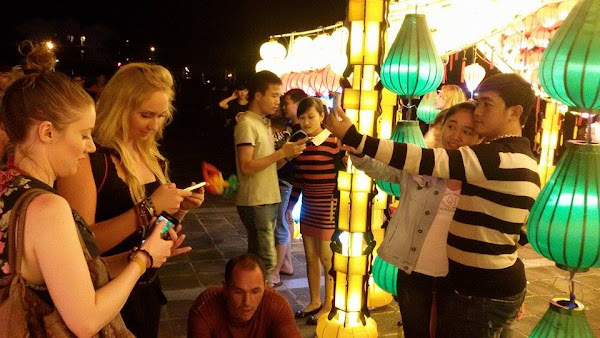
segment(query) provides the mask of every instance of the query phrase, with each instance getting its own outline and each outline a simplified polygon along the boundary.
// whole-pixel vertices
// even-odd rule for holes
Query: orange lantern
[[[549,42],[551,37],[551,32],[547,29],[542,27],[538,27],[532,32],[531,37],[533,41],[534,44],[539,47],[544,48],[548,47]]]
[[[527,34],[527,33],[532,32],[538,25],[539,27],[539,22],[535,15],[530,15],[523,20],[523,29],[522,31]]]

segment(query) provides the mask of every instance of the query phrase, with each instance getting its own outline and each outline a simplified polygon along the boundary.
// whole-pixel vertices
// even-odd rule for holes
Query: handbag
[[[4,285],[0,286],[0,338],[41,337],[55,337],[59,338],[76,337],[66,325],[60,314],[53,305],[49,304],[27,285],[21,274],[21,265],[23,254],[23,237],[26,211],[29,204],[36,196],[50,192],[37,188],[32,188],[24,192],[17,200],[11,212],[9,222],[7,244],[8,248],[9,264],[13,272],[12,278]],[[120,316],[119,314],[94,337],[134,337],[131,333],[127,330]],[[97,276],[97,270],[106,273],[104,265],[99,258],[92,258],[83,242],[81,234],[78,235],[93,279]],[[103,284],[107,283],[107,278]]]

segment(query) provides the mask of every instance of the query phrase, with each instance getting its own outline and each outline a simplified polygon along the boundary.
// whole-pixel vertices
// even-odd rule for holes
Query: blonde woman
[[[466,101],[466,96],[460,87],[456,85],[445,85],[438,91],[438,95],[434,101],[434,107],[440,111],[424,136],[425,142],[428,148],[443,147],[441,140],[442,128],[446,113],[449,108]]]
[[[9,264],[8,252],[13,249],[7,233],[10,215],[14,210],[17,199],[32,188],[44,190],[43,194],[35,197],[20,217],[24,217],[21,274],[27,288],[40,298],[35,302],[26,297],[27,323],[9,318],[4,329],[16,336],[22,332],[33,337],[46,336],[44,321],[55,317],[38,315],[43,302],[54,308],[74,336],[90,337],[97,334],[101,337],[113,336],[130,337],[118,313],[146,267],[159,267],[169,256],[174,245],[173,241],[160,239],[159,232],[155,230],[123,266],[121,274],[110,281],[105,266],[99,261],[97,244],[87,224],[52,187],[57,179],[75,174],[87,154],[96,151],[91,135],[96,116],[93,99],[82,88],[77,86],[65,75],[51,71],[56,59],[45,47],[35,47],[27,56],[28,66],[23,68],[27,73],[9,85],[4,95],[0,109],[0,119],[14,145],[9,164],[0,171],[0,293],[4,293],[14,276],[16,267]],[[177,239],[175,232],[171,231],[172,238]]]
[[[162,136],[164,127],[172,118],[173,111],[172,102],[174,97],[173,80],[169,71],[161,66],[142,63],[133,63],[124,66],[109,80],[99,98],[97,105],[98,117],[94,134],[99,150],[85,160],[75,176],[59,181],[58,190],[91,225],[101,251],[112,264],[111,274],[117,275],[119,264],[142,240],[152,222],[153,217],[165,211],[181,220],[189,210],[200,206],[204,199],[204,191],[190,192],[179,189],[169,181],[167,160],[158,150],[158,141]],[[123,318],[128,328],[138,337],[157,337],[160,309],[166,302],[156,271],[149,271],[136,286],[122,311]],[[175,249],[173,255],[191,250],[187,247]],[[185,236],[181,235],[176,245],[180,245]]]

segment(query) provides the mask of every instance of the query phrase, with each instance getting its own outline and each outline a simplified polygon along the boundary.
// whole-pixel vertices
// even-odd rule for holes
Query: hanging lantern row
[[[256,65],[255,69],[257,72],[263,70],[269,70],[280,76],[286,73],[295,72],[302,72],[320,69],[330,67],[337,75],[342,75],[348,64],[348,59],[346,51],[348,42],[349,34],[348,29],[342,26],[334,30],[331,34],[325,33],[319,34],[313,39],[308,36],[301,36],[297,37],[291,36],[288,48],[274,39],[263,44],[260,48],[260,54],[262,59]]]
[[[342,92],[342,87],[340,82],[341,77],[333,71],[329,66],[323,69],[298,73],[296,72],[283,74],[281,77],[283,90],[284,92],[295,88],[301,89],[309,95],[326,95],[330,92]]]

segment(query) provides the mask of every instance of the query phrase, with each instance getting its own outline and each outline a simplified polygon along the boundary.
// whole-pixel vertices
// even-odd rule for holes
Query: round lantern
[[[551,33],[549,30],[542,27],[538,27],[532,32],[531,37],[534,44],[539,47],[543,48],[547,48],[551,37]]]
[[[390,139],[396,142],[403,143],[409,143],[414,144],[423,148],[426,148],[426,146],[418,121],[412,120],[402,120],[397,123]],[[376,180],[377,186],[388,194],[393,196],[400,197],[401,189],[399,184],[378,180]]]
[[[558,10],[558,6],[554,4],[550,4],[540,9],[536,14],[537,17],[541,26],[545,28],[550,28],[554,27],[559,20]]]
[[[383,86],[398,95],[405,97],[417,97],[434,90],[440,85],[443,77],[443,65],[433,42],[431,34],[424,14],[407,14],[384,62],[381,67],[380,75]]]
[[[467,87],[472,94],[484,78],[486,73],[483,67],[477,63],[473,63],[465,67],[464,72],[464,77]]]
[[[395,266],[387,262],[380,257],[376,256],[373,262],[372,269],[372,273],[375,283],[382,289],[395,296],[397,295],[397,282],[398,268]]]
[[[429,124],[433,123],[440,110],[436,109],[434,102],[438,94],[434,91],[431,92],[424,95],[420,102],[416,112],[417,118],[426,123]]]
[[[565,20],[577,2],[576,0],[570,0],[562,2],[561,2],[558,7],[558,16],[560,20]]]
[[[270,70],[271,64],[269,61],[265,60],[262,60],[258,61],[255,67],[255,70],[257,73],[264,70]]]
[[[578,141],[570,141],[567,145],[566,149],[548,182],[544,186],[533,206],[527,224],[527,230],[528,238],[532,246],[538,253],[555,262],[558,266],[567,270],[584,271],[592,267],[600,267],[600,205],[599,201],[600,187],[600,144],[589,144]]]
[[[336,74],[340,76],[342,76],[347,67],[348,63],[348,58],[345,54],[343,55],[334,55],[330,60],[330,67],[332,71]]]
[[[600,1],[594,0],[581,0],[572,10],[561,26],[543,54],[539,69],[540,82],[546,93],[555,99],[569,106],[586,111],[594,109],[600,109],[600,54],[600,26],[597,22],[600,15]]]
[[[287,53],[286,49],[283,45],[278,42],[274,40],[270,40],[270,41],[262,44],[260,48],[259,52],[261,56],[264,60],[284,59]]]

